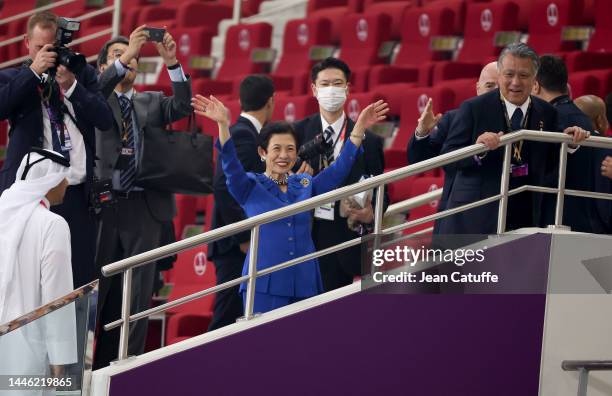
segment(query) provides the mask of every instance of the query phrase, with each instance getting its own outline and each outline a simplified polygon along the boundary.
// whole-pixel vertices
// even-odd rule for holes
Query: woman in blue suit
[[[237,157],[229,130],[229,120],[227,110],[220,101],[211,95],[209,99],[197,94],[192,102],[195,112],[217,122],[219,129],[219,139],[216,143],[229,191],[243,209],[248,217],[254,216],[295,203],[332,190],[342,183],[348,174],[358,153],[366,129],[373,124],[386,118],[387,104],[381,101],[371,104],[362,111],[338,158],[326,169],[315,177],[308,174],[292,174],[291,170],[296,163],[299,146],[298,137],[289,123],[270,123],[261,130],[258,152],[261,158],[266,164],[265,174],[246,173]],[[257,278],[254,305],[254,312],[266,312],[323,292],[318,263],[315,259]],[[256,269],[261,270],[313,252],[315,248],[311,236],[311,216],[309,211],[261,225]],[[243,267],[243,275],[248,274],[248,254]],[[242,284],[239,291],[245,299],[246,284]]]

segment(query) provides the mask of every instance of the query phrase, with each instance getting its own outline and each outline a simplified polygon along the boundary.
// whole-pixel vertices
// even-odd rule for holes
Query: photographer
[[[159,247],[161,243],[163,224],[172,221],[175,213],[172,193],[137,187],[136,181],[146,147],[145,134],[165,133],[164,126],[191,115],[191,80],[185,76],[176,58],[176,43],[170,34],[166,32],[154,43],[168,70],[172,84],[174,96],[168,97],[160,92],[136,92],[133,87],[138,67],[138,56],[142,47],[153,38],[148,28],[143,25],[134,30],[128,39],[121,36],[112,39],[104,45],[98,56],[99,78],[101,89],[114,114],[114,121],[111,127],[97,132],[98,177],[102,180],[109,180],[116,200],[116,206],[102,208],[100,236],[96,261],[99,268],[107,264]],[[122,284],[120,275],[109,278],[101,276],[98,303],[99,324],[106,324],[120,318]],[[148,309],[153,291],[156,269],[154,263],[134,269],[131,306],[134,313]],[[105,367],[116,358],[119,340],[119,329],[108,331],[100,330],[95,351],[94,369]],[[144,351],[147,324],[147,320],[141,320],[131,325],[128,354],[137,355]]]
[[[71,235],[73,280],[75,289],[95,279],[94,257],[95,247],[95,222],[89,211],[89,191],[93,174],[95,146],[94,128],[108,129],[112,122],[112,112],[99,91],[94,68],[78,61],[84,59],[75,54],[70,55],[63,39],[71,36],[70,28],[78,30],[78,23],[72,23],[49,12],[41,12],[33,15],[28,22],[25,42],[30,58],[24,65],[16,68],[0,71],[0,119],[8,119],[10,124],[9,141],[5,162],[0,173],[0,192],[4,191],[14,182],[17,169],[21,160],[31,147],[50,149],[60,153],[70,160],[69,185],[63,205],[53,206],[53,211],[63,217],[68,223]],[[78,71],[66,67],[66,62],[72,66],[81,66]],[[63,55],[58,57],[58,49]]]

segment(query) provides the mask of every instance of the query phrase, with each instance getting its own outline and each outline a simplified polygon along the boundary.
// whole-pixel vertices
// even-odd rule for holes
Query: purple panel
[[[545,301],[545,294],[441,295],[357,294],[166,358],[112,377],[110,395],[261,395],[443,395],[495,396],[537,395],[538,390]],[[537,237],[541,245],[535,251],[548,250],[549,244]],[[529,236],[519,241],[533,242]]]

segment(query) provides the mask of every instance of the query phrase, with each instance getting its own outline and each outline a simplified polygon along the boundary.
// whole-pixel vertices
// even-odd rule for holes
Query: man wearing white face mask
[[[339,155],[354,126],[354,122],[345,115],[344,107],[349,91],[349,83],[351,72],[347,64],[337,58],[327,58],[313,67],[311,71],[311,86],[313,95],[317,98],[319,105],[319,112],[295,123],[295,129],[301,139],[302,144],[306,144],[320,134],[331,148],[326,154],[317,155],[308,161],[315,175],[334,161]],[[362,224],[360,233],[349,229],[347,218],[340,216],[340,201],[315,209],[315,218],[313,224],[313,238],[317,251],[354,238],[370,230],[374,220],[372,204],[372,200],[368,200],[362,209],[349,208],[344,211],[350,222]],[[352,283],[354,277],[360,275],[360,247],[357,246],[318,258],[325,292]],[[383,139],[367,131],[362,144],[363,151],[357,158],[343,186],[358,182],[361,178],[382,174],[384,169]],[[385,208],[389,198],[385,195]]]

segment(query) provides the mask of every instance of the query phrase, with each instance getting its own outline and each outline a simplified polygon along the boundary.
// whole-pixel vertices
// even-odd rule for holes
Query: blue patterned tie
[[[124,132],[123,132],[126,136],[126,141],[123,147],[126,148],[131,148],[133,153],[129,158],[128,164],[120,173],[120,181],[121,185],[126,191],[131,189],[136,178],[136,165],[135,146],[135,142],[132,118],[132,108],[130,99],[123,95],[120,95],[119,100],[122,116]]]
[[[515,131],[521,129],[521,126],[523,118],[523,113],[521,109],[522,108],[517,108],[514,112],[511,118],[511,127],[512,131]]]
[[[328,126],[324,132],[323,136],[328,145],[331,146],[333,145],[333,137],[334,131],[332,125]],[[326,160],[328,165],[329,165],[333,162],[334,158],[334,151],[332,147],[326,154]]]

